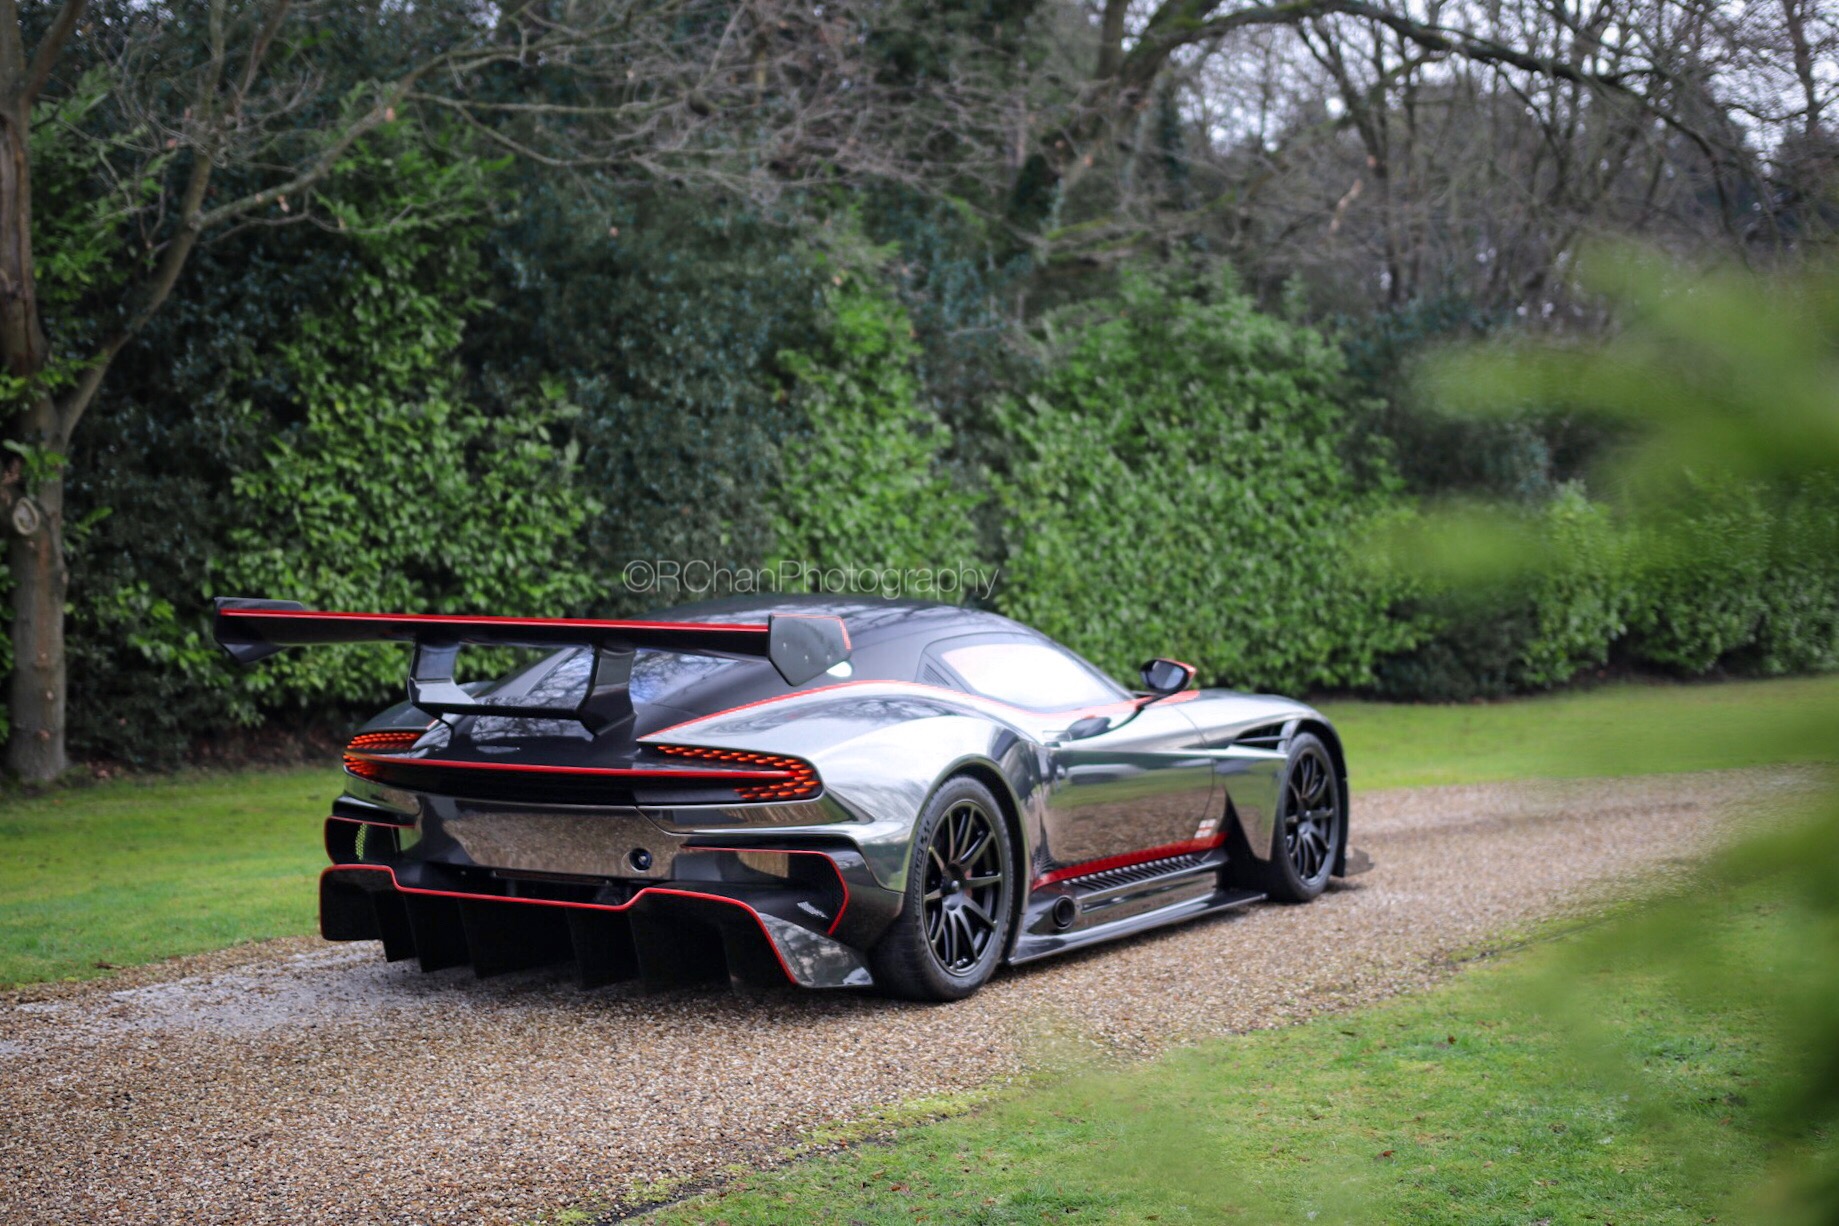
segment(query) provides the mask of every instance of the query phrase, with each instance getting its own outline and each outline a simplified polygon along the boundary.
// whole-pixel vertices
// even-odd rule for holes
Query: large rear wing
[[[365,642],[398,642],[415,648],[408,683],[408,700],[429,713],[577,718],[590,725],[616,722],[632,714],[627,688],[633,652],[641,648],[683,653],[768,659],[789,686],[802,685],[849,658],[851,647],[842,619],[826,615],[775,614],[762,623],[675,622],[529,618],[311,611],[298,602],[220,597],[214,600],[213,635],[238,663],[252,664],[290,647]],[[471,694],[454,681],[453,665],[460,648],[466,645],[593,649],[596,661],[579,696],[548,703]]]

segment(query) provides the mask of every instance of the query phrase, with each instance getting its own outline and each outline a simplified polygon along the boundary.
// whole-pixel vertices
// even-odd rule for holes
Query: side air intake
[[[1285,724],[1277,723],[1252,728],[1236,737],[1233,744],[1240,747],[1277,751],[1281,749],[1285,740]]]

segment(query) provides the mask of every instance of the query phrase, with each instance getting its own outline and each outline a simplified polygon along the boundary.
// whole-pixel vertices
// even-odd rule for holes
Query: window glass
[[[743,663],[732,658],[639,648],[634,654],[629,690],[633,703],[641,705],[658,703],[669,704],[683,690],[724,669],[732,669]]]
[[[1017,706],[1047,712],[1114,703],[1127,696],[1075,659],[1046,644],[1017,641],[979,643],[950,648],[941,652],[942,659],[978,693]]]

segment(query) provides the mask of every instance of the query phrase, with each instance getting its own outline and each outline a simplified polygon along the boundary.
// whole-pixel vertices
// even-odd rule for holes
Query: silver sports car
[[[481,974],[571,959],[588,987],[622,978],[781,977],[806,987],[871,987],[906,998],[949,1001],[975,992],[997,969],[1259,900],[1305,902],[1368,861],[1348,848],[1347,766],[1338,736],[1321,713],[1290,699],[1190,687],[1196,670],[1169,658],[1147,662],[1133,691],[1042,634],[990,612],[911,601],[776,597],[706,603],[629,621],[314,612],[284,601],[219,599],[215,637],[245,664],[290,646],[389,640],[413,646],[407,700],[369,721],[345,750],[346,787],[325,823],[330,866],[320,880],[321,932],[330,940],[380,940],[388,959],[417,958],[425,971],[469,963]],[[538,649],[533,662],[493,682],[457,684],[454,663],[465,647]]]

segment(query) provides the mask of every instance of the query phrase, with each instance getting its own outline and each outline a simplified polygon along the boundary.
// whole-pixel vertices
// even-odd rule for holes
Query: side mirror
[[[1186,690],[1198,671],[1191,665],[1167,658],[1158,658],[1141,665],[1140,676],[1145,690],[1159,698]]]

